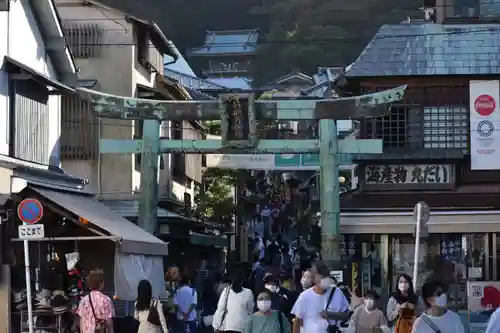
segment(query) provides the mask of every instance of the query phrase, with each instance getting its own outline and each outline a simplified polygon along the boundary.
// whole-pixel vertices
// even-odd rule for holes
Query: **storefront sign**
[[[454,183],[454,172],[453,165],[447,164],[413,164],[411,165],[369,165],[365,166],[364,179],[365,186],[370,188],[385,189],[400,189],[411,188],[415,189],[419,188],[440,187],[448,187]]]
[[[496,158],[500,150],[500,113],[498,109],[500,97],[500,91],[499,81],[494,80],[490,81],[470,81],[470,138],[471,170],[500,170],[500,159]]]
[[[500,281],[469,281],[467,284],[467,297],[468,309],[473,312],[490,311],[499,307],[500,305]]]
[[[206,154],[206,166],[228,169],[265,170],[319,170],[319,155],[317,154],[257,154]],[[338,154],[339,169],[346,170],[350,169],[353,162],[353,155],[347,154]]]

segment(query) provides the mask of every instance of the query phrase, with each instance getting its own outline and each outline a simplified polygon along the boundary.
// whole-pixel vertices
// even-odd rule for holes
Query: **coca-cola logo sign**
[[[496,103],[495,99],[491,96],[486,94],[481,94],[483,95],[478,96],[475,101],[474,103],[474,107],[477,113],[481,116],[490,116],[494,111],[496,107]]]

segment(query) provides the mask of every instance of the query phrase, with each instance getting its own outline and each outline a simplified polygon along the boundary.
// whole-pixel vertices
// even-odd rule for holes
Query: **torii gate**
[[[299,154],[320,153],[320,197],[322,225],[322,255],[331,267],[341,267],[339,238],[340,232],[339,184],[338,177],[338,154],[360,155],[369,154],[379,154],[383,152],[382,140],[373,139],[365,140],[337,140],[336,120],[358,119],[368,117],[377,117],[388,113],[391,103],[402,100],[406,86],[366,95],[334,99],[255,100],[253,94],[228,94],[219,96],[218,100],[192,101],[151,100],[117,96],[82,88],[76,88],[80,97],[89,102],[99,117],[132,120],[144,120],[142,140],[126,140],[100,139],[100,153],[135,154],[142,154],[139,220],[139,226],[151,233],[155,233],[157,229],[158,179],[158,159],[161,154],[176,153],[221,154]],[[257,120],[313,120],[319,120],[319,139],[295,140],[261,140],[257,134]],[[217,120],[221,119],[221,128],[222,140],[160,140],[160,129],[161,121],[188,121]]]

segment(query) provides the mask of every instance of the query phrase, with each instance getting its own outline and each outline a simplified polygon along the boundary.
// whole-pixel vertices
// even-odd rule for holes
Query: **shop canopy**
[[[38,188],[39,187],[30,187],[50,202],[64,209],[77,216],[79,220],[87,221],[91,224],[103,230],[112,236],[116,236],[116,240],[119,244],[122,253],[162,256],[168,254],[168,244],[150,234],[135,224],[116,213],[96,199],[90,195],[70,193]]]

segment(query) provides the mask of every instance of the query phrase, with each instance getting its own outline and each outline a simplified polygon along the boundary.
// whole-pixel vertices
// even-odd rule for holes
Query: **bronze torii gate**
[[[158,159],[161,154],[171,153],[226,154],[300,154],[319,153],[321,185],[322,251],[323,257],[332,268],[340,266],[340,249],[339,245],[340,223],[338,168],[338,154],[358,155],[383,153],[382,140],[337,140],[336,120],[356,119],[381,116],[388,113],[390,104],[402,100],[406,86],[367,95],[334,99],[255,100],[252,94],[231,94],[221,95],[218,100],[192,101],[151,100],[117,96],[82,88],[76,88],[80,97],[89,102],[99,117],[132,120],[144,120],[142,140],[122,140],[100,139],[100,153],[129,153],[142,154],[141,173],[141,189],[139,225],[150,233],[155,233],[157,229],[158,179]],[[257,134],[257,120],[319,120],[319,139],[299,140],[260,140]],[[160,140],[160,121],[189,121],[216,120],[221,119],[221,128],[222,140]]]

